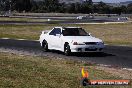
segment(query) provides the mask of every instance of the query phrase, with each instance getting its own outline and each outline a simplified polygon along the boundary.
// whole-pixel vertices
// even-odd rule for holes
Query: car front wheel
[[[43,41],[42,45],[43,51],[47,52],[48,50],[48,43],[45,41]]]

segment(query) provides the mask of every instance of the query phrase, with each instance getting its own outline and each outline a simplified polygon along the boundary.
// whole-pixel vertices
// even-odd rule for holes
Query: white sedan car
[[[65,55],[69,55],[73,52],[102,52],[103,48],[104,48],[104,44],[102,40],[97,38],[93,37],[83,29],[79,27],[54,27],[52,30],[48,31],[42,31],[42,34],[40,36],[40,43],[42,47],[45,50],[43,51],[54,50],[58,50],[64,52]]]

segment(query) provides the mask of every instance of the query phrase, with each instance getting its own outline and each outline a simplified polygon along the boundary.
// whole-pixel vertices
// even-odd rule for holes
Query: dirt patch
[[[97,66],[96,69],[101,70],[102,70],[111,74],[115,76],[122,77],[120,78],[127,79],[132,79],[132,69],[127,69],[117,68],[109,67],[101,66]]]

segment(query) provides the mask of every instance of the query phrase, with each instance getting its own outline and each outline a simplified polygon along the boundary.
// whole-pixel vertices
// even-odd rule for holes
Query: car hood
[[[64,40],[65,39],[69,41],[78,42],[102,42],[102,40],[101,39],[90,36],[64,36]]]

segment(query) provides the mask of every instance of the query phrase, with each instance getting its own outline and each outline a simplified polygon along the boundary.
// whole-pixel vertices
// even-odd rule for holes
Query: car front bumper
[[[70,46],[71,52],[103,52],[103,50],[105,46],[103,44],[101,45],[72,45]]]

